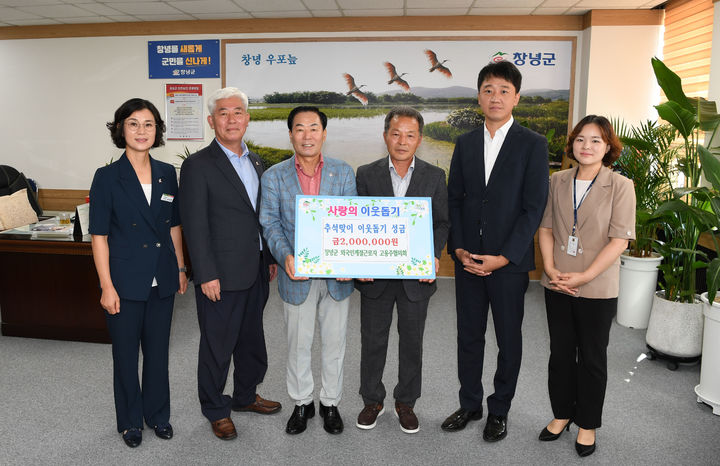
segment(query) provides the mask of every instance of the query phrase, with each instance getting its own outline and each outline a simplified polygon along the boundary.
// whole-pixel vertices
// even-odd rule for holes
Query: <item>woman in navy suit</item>
[[[107,123],[114,145],[126,150],[119,160],[96,170],[90,193],[90,230],[94,260],[102,290],[100,303],[106,312],[107,324],[112,341],[115,404],[118,430],[129,447],[137,447],[142,441],[143,418],[148,426],[153,427],[157,437],[171,439],[174,432],[169,422],[170,408],[168,361],[169,338],[175,292],[185,293],[187,286],[177,203],[177,179],[174,167],[151,158],[148,151],[163,144],[164,124],[155,106],[147,100],[135,98],[127,101],[115,111],[114,121]],[[140,344],[143,351],[142,389],[138,377],[138,357]]]

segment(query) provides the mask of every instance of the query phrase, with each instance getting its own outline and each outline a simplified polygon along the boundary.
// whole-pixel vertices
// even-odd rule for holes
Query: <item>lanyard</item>
[[[576,184],[578,168],[574,176],[573,183],[573,202],[574,218],[574,222],[572,232],[572,236],[575,236],[577,225],[577,214],[578,210],[594,183],[597,178],[599,171],[595,176],[581,198],[579,203],[576,202]]]

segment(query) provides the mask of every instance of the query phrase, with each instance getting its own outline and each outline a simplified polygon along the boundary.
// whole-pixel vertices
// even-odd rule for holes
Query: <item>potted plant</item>
[[[707,283],[708,292],[702,294],[704,322],[700,382],[695,388],[698,402],[704,402],[712,406],[714,414],[720,415],[720,372],[718,368],[720,364],[720,296],[716,293],[720,285],[720,250],[717,239],[713,233],[713,243],[715,247],[716,257],[708,264]],[[703,171],[707,180],[711,183],[712,189],[708,191],[708,199],[715,217],[716,229],[720,222],[720,169],[720,160],[714,155],[701,148],[700,154]]]
[[[702,174],[713,183],[720,182],[720,165],[714,155],[700,143],[704,132],[709,131],[711,136],[706,141],[712,141],[720,121],[714,103],[698,98],[688,98],[683,92],[680,78],[658,59],[653,57],[652,64],[658,82],[669,101],[655,107],[660,117],[668,122],[682,138],[682,143],[677,152],[677,178],[671,198],[662,203],[651,217],[661,226],[664,239],[655,241],[655,248],[663,257],[660,284],[663,291],[656,294],[648,326],[646,341],[653,356],[661,354],[686,360],[699,357],[702,351],[702,332],[703,326],[702,307],[698,295],[697,270],[708,266],[710,259],[698,246],[698,241],[702,233],[717,229],[720,200],[715,194],[716,190],[702,186]],[[718,278],[709,272],[710,290],[717,290]],[[710,271],[717,268],[717,260]]]
[[[633,181],[636,198],[636,239],[630,242],[629,249],[620,257],[620,281],[616,319],[619,324],[630,328],[643,329],[647,327],[657,283],[658,267],[662,259],[661,255],[652,250],[659,224],[653,217],[654,211],[672,194],[671,168],[677,152],[673,145],[677,133],[671,125],[648,121],[636,127],[628,127],[620,121],[614,121],[613,125],[623,145],[623,152],[614,166],[624,175]]]

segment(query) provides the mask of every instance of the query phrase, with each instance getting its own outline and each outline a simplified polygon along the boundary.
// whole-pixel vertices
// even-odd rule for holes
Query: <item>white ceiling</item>
[[[665,0],[0,0],[0,26],[14,26],[120,22],[229,19],[377,16],[432,16],[455,15],[581,15],[592,9],[650,9],[665,2]]]

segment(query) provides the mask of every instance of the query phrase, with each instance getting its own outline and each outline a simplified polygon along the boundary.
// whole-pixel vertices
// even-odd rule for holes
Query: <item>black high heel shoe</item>
[[[566,425],[560,432],[556,434],[551,432],[545,427],[539,435],[538,439],[541,441],[554,441],[558,439],[565,430],[569,431],[570,425],[573,421],[569,419]]]
[[[576,440],[575,447],[576,451],[579,456],[581,457],[585,457],[590,455],[593,454],[596,449],[596,444],[594,443],[590,445],[583,445],[579,443]]]

